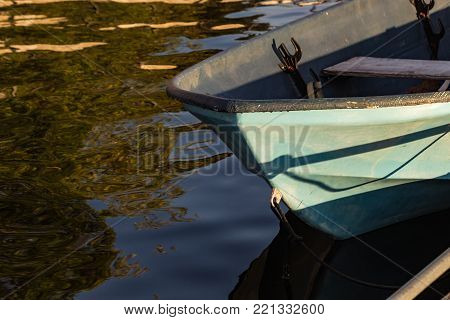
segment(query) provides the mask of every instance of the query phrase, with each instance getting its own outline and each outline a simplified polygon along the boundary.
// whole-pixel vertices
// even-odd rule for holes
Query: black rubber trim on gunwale
[[[440,92],[386,96],[358,97],[341,98],[305,99],[256,100],[234,100],[187,91],[179,88],[176,83],[182,73],[169,82],[166,90],[168,95],[186,104],[197,106],[217,112],[236,113],[271,112],[303,111],[314,110],[353,109],[369,109],[393,107],[404,107],[438,103],[450,103],[450,92]]]
[[[227,98],[200,93],[183,89],[180,85],[181,81],[192,72],[200,68],[204,65],[213,63],[223,55],[232,54],[242,46],[248,45],[249,42],[258,41],[258,36],[243,43],[218,53],[188,68],[169,81],[166,90],[168,95],[184,103],[219,112],[232,113],[276,112],[319,110],[348,109],[369,109],[404,106],[405,107],[437,103],[450,103],[450,92],[439,92],[384,96],[356,97],[315,99],[311,100],[305,99],[250,100],[243,100]],[[300,19],[304,20],[313,19],[317,16],[328,13],[335,10],[339,10],[349,2],[343,1],[325,10],[316,12],[308,16]],[[269,31],[266,35],[296,24],[299,20],[295,20],[275,30]]]

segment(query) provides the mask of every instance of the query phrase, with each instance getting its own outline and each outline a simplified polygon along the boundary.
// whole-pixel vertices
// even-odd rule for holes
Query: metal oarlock
[[[275,53],[281,62],[279,65],[280,69],[290,75],[298,91],[302,98],[306,98],[308,95],[307,85],[302,76],[297,68],[297,64],[300,62],[302,55],[302,51],[299,44],[295,41],[294,37],[290,39],[295,49],[295,53],[292,55],[286,47],[284,43],[282,43],[277,47],[274,39],[272,46]]]
[[[431,0],[428,4],[423,0],[409,0],[415,6],[417,18],[421,20],[427,39],[431,52],[431,60],[438,60],[438,55],[440,40],[444,37],[445,33],[445,29],[442,20],[438,19],[440,30],[438,33],[433,32],[433,28],[429,14],[430,10],[435,6],[435,0]]]

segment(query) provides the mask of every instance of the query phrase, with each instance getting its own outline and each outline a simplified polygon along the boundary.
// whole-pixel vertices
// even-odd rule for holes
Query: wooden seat
[[[355,57],[346,61],[324,69],[323,73],[327,75],[361,77],[382,77],[405,78],[427,79],[438,80],[446,80],[450,79],[450,61],[426,60],[397,59],[365,57]]]

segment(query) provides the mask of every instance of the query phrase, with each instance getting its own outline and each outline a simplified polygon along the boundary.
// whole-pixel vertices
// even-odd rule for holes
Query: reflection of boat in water
[[[277,57],[272,50],[273,42],[286,43],[294,36],[304,48],[304,57],[300,70],[339,70],[336,64],[346,61],[350,69],[373,59],[349,59],[358,56],[383,58],[372,63],[405,64],[412,59],[429,59],[429,48],[414,9],[408,1],[365,0],[361,1],[346,1],[253,39],[240,46],[215,56],[185,71],[173,80],[168,89],[168,93],[188,104],[186,108],[203,121],[213,126],[240,160],[263,176],[271,186],[280,190],[285,202],[294,213],[310,225],[341,239],[347,238],[411,218],[448,208],[450,187],[450,142],[448,134],[450,114],[448,92],[406,94],[411,87],[420,84],[420,79],[391,79],[380,73],[373,77],[359,78],[349,71],[344,78],[341,71],[322,88],[326,98],[304,100],[301,84],[296,88],[287,75],[279,70]],[[448,15],[448,4],[436,2],[432,17],[444,20]],[[440,59],[449,59],[449,41],[442,41]],[[296,70],[296,62],[291,67],[285,58],[284,69]],[[388,72],[390,76],[408,77],[403,74]],[[315,80],[304,72],[305,82]],[[285,50],[278,49],[278,55],[288,56]],[[448,66],[444,60],[437,63]],[[416,66],[429,61],[421,60]]]
[[[450,212],[446,211],[417,218],[368,233],[353,239],[336,241],[325,234],[308,226],[297,219],[290,219],[297,231],[303,235],[306,243],[325,261],[340,271],[357,279],[379,284],[402,285],[450,246],[447,228],[450,224]],[[299,245],[289,243],[286,233],[280,232],[271,243],[240,277],[239,282],[230,294],[230,299],[385,299],[394,291],[360,285],[341,277],[324,267]],[[446,273],[432,285],[435,290],[429,288],[420,295],[418,299],[439,299],[448,292],[450,285],[450,273]]]

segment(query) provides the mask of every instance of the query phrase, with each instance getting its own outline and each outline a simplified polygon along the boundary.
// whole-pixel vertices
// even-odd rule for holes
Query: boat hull
[[[280,190],[287,206],[304,222],[339,239],[345,239],[414,217],[450,208],[450,139],[448,134],[450,118],[450,106],[447,102],[414,106],[365,109],[238,113],[223,113],[188,105],[187,109],[204,122],[210,124],[228,146],[247,168],[263,177],[271,186]]]

